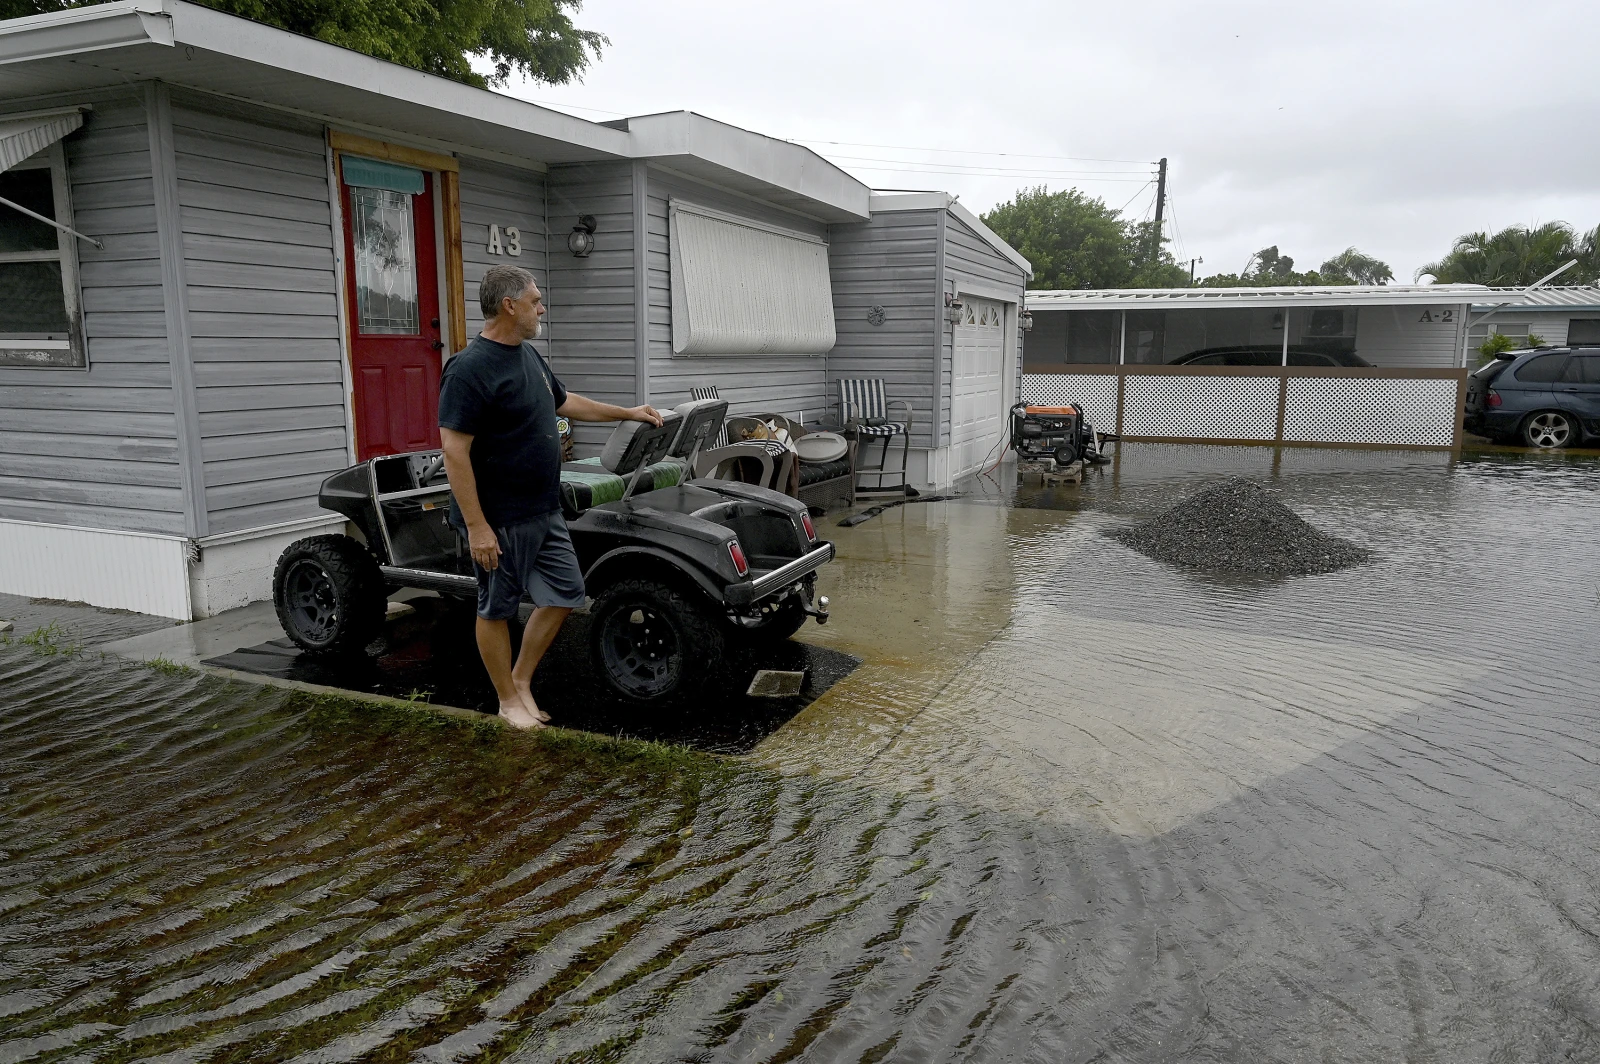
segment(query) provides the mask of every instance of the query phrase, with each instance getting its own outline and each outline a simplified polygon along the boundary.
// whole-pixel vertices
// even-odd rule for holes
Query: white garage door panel
[[[1005,346],[1004,337],[1005,307],[998,302],[963,296],[963,321],[955,327],[952,402],[951,464],[954,478],[970,474],[998,456],[1000,438],[1005,428]]]

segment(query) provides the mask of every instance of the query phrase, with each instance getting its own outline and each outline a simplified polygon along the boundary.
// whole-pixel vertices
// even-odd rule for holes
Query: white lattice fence
[[[1116,419],[1117,376],[1108,374],[1024,374],[1022,380],[1022,402],[1032,405],[1047,406],[1074,404],[1079,406],[1090,424],[1104,431],[1113,431]]]
[[[1352,443],[1449,447],[1455,443],[1458,385],[1455,379],[1325,378],[1290,378],[1286,395],[1283,432],[1285,442]]]
[[[1280,380],[1276,377],[1128,375],[1124,388],[1122,435],[1129,436],[1234,440],[1275,440]]]

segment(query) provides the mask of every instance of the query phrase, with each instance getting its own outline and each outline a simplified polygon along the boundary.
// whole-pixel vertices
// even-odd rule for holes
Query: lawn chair
[[[886,402],[883,379],[840,379],[838,383],[841,421],[845,435],[858,441],[856,473],[856,494],[862,496],[887,495],[903,496],[908,486],[907,471],[910,438],[914,415],[911,403],[903,401]],[[902,459],[898,470],[887,468],[892,439],[902,437]],[[874,438],[882,438],[883,446],[877,465],[870,465],[869,444]],[[905,420],[892,422],[889,417],[890,407],[903,407]],[[868,477],[876,479],[873,487],[866,486],[861,482]],[[886,484],[886,478],[893,478],[895,482]]]
[[[691,387],[691,399],[696,401],[710,399],[720,400],[717,386]],[[728,440],[726,422],[724,421],[715,438],[707,443],[707,448],[719,448],[727,445]]]

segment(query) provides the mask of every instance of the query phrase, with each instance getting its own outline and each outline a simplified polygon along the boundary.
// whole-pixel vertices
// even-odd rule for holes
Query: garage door
[[[1004,305],[994,301],[963,296],[963,321],[955,327],[953,368],[951,460],[953,477],[958,477],[975,472],[999,456],[999,441],[1004,429],[1004,321]]]

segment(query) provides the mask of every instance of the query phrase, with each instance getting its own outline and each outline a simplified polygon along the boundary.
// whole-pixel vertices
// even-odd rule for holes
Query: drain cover
[[[794,697],[800,695],[806,678],[806,671],[757,670],[747,691],[750,697],[779,698]]]

